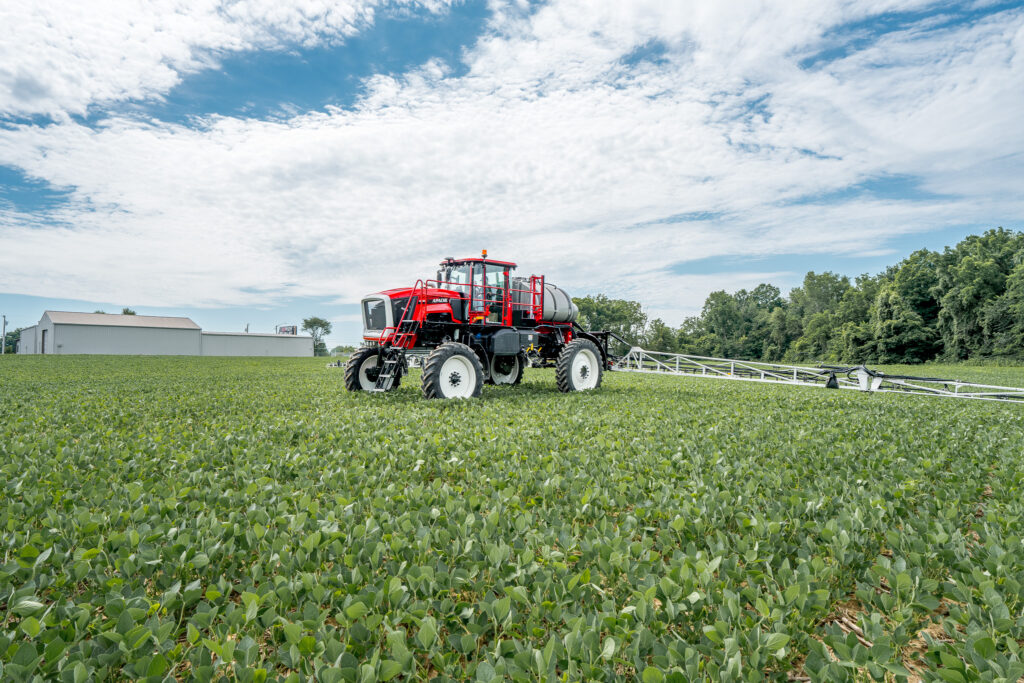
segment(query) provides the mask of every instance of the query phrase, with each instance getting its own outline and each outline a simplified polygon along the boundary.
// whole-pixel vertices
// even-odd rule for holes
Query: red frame
[[[408,323],[422,323],[430,313],[449,313],[455,322],[463,324],[476,324],[512,327],[513,310],[524,307],[538,324],[534,330],[540,334],[561,333],[566,343],[574,337],[571,323],[542,322],[544,298],[544,276],[530,275],[528,290],[510,288],[510,271],[517,267],[516,263],[486,258],[476,257],[463,259],[446,259],[441,265],[470,265],[469,283],[457,283],[442,281],[436,279],[418,280],[412,288],[399,288],[380,292],[389,298],[408,297],[400,319]],[[380,344],[390,343],[398,348],[411,348],[415,345],[417,325],[408,325],[409,329],[404,331],[398,324],[384,328],[377,337],[364,337]],[[500,321],[487,320],[487,313],[482,310],[473,311],[474,291],[483,289],[483,295],[486,302],[488,289],[500,289],[503,303]],[[504,285],[496,286],[486,284],[487,266],[496,266],[504,270]],[[466,301],[466,320],[456,320],[450,299],[461,299]],[[529,295],[529,304],[513,304],[513,291]],[[475,285],[472,280],[478,264],[483,267],[483,285]],[[466,296],[453,287],[469,287],[469,295]],[[409,308],[415,301],[415,308],[411,319],[407,319]]]

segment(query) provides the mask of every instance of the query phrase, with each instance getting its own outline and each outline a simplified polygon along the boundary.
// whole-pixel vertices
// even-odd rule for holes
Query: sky
[[[0,266],[0,309],[12,327],[34,324],[45,309],[189,315],[206,330],[266,332],[316,314],[334,322],[328,344],[354,343],[359,336],[358,302],[365,294],[431,276],[441,258],[488,252],[580,295],[599,293],[641,301],[649,314],[675,325],[699,311],[708,293],[772,283],[787,291],[809,270],[876,274],[920,247],[939,249],[988,228],[1024,228],[1024,4],[991,0],[971,2],[799,0],[760,2],[548,0],[133,0],[80,3],[34,0],[0,5]]]

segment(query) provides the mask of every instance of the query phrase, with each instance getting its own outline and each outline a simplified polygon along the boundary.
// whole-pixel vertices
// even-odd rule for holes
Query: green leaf
[[[345,611],[347,617],[352,620],[356,620],[365,615],[370,609],[363,603],[357,601],[348,606]]]
[[[992,658],[995,654],[996,650],[996,645],[994,640],[990,637],[985,636],[975,641],[973,646],[976,652],[982,657],[987,660]]]
[[[47,560],[52,553],[53,549],[52,546],[45,549],[35,560],[33,564],[33,568],[37,568]]]
[[[42,629],[42,626],[38,620],[34,617],[29,616],[22,620],[20,625],[22,630],[31,638],[35,638],[39,634]]]
[[[766,642],[766,647],[769,652],[775,652],[785,646],[790,641],[790,636],[782,633],[770,633]]]
[[[643,683],[662,683],[664,680],[664,675],[660,670],[653,667],[648,667],[643,670],[642,677]]]
[[[960,672],[953,669],[945,668],[939,668],[936,673],[945,681],[949,683],[966,683],[966,679]]]
[[[392,660],[382,660],[377,676],[378,680],[387,681],[393,678],[402,671],[403,667],[399,662]]]
[[[706,625],[702,627],[703,634],[710,640],[715,643],[719,645],[723,643],[723,639],[714,626]]]
[[[163,655],[158,653],[150,662],[147,672],[148,677],[156,678],[161,676],[169,669],[169,664]]]
[[[497,678],[497,675],[493,666],[484,660],[477,665],[475,676],[476,680],[482,683],[489,683]]]
[[[45,605],[37,599],[33,597],[22,597],[17,600],[12,608],[14,612],[20,616],[26,616],[31,615],[43,609]]]
[[[302,625],[295,623],[287,623],[282,626],[286,642],[292,645],[296,645],[301,641],[302,635]]]
[[[507,596],[493,602],[495,619],[499,622],[503,622],[510,612],[511,602],[511,597]]]
[[[604,642],[601,653],[601,659],[608,660],[613,656],[616,650],[616,641],[611,637],[607,637]]]
[[[426,616],[421,620],[419,630],[416,636],[417,640],[425,649],[429,649],[436,639],[437,633],[436,622],[433,617]]]
[[[890,672],[898,676],[902,676],[909,677],[911,674],[906,668],[899,664],[894,662],[888,662],[884,664],[884,668]]]

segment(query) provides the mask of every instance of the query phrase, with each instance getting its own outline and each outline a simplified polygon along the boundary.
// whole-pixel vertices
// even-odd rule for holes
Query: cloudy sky
[[[699,309],[708,292],[772,282],[786,290],[811,269],[854,274],[879,271],[919,247],[939,248],[988,227],[1024,228],[1024,8],[1021,3],[831,0],[758,2],[553,0],[541,3],[489,0],[133,0],[81,3],[36,0],[0,5],[0,305],[15,325],[33,324],[45,308],[187,314],[208,329],[265,331],[315,313],[335,320],[334,343],[357,339],[356,303],[364,293],[429,276],[440,257],[476,254],[482,247],[578,294],[601,292],[638,301],[673,325]]]

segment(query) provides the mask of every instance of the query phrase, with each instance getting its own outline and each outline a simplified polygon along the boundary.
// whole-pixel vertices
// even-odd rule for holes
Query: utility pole
[[[0,355],[4,355],[6,348],[6,326],[7,322],[6,315],[2,315],[2,335],[0,335]]]

